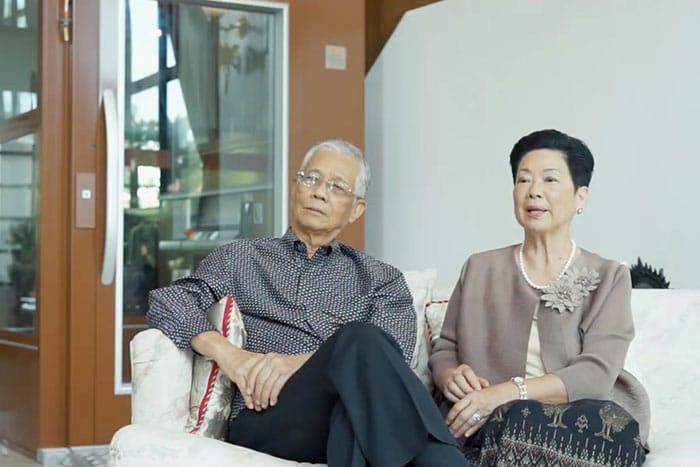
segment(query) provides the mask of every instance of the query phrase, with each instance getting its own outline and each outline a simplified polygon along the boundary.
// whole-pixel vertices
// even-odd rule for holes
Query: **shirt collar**
[[[281,239],[284,245],[293,250],[304,253],[307,251],[305,243],[301,240],[297,236],[289,226],[289,228]],[[327,245],[321,245],[317,251],[328,256],[334,251],[336,251],[340,248],[340,244],[335,239]]]

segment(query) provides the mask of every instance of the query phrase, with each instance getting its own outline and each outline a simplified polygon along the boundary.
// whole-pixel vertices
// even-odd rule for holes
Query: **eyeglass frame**
[[[339,182],[324,178],[314,172],[308,173],[302,170],[296,172],[297,182],[306,187],[311,187],[315,186],[320,182],[325,180],[326,188],[328,192],[337,196],[338,195],[349,198],[363,199],[359,196],[351,188],[342,186]],[[316,181],[312,182],[308,177],[315,177]]]

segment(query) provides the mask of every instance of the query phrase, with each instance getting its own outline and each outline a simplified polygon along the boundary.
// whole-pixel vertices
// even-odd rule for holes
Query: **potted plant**
[[[10,239],[9,244],[11,249],[12,261],[8,268],[8,274],[11,282],[14,286],[17,298],[16,314],[18,319],[17,326],[32,325],[34,312],[36,307],[35,289],[36,277],[36,250],[37,242],[34,218],[13,226],[10,230]]]

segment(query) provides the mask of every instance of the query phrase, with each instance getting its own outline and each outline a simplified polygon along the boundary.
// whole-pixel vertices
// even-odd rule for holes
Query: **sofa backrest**
[[[651,401],[651,428],[650,442],[653,446],[653,436],[667,433],[677,430],[677,419],[668,414],[679,414],[683,421],[683,425],[690,429],[700,430],[700,406],[697,401],[697,384],[700,379],[700,355],[695,344],[700,330],[700,290],[648,289],[634,289],[632,295],[632,306],[635,323],[636,335],[630,347],[627,360],[631,371],[642,383],[649,394]]]

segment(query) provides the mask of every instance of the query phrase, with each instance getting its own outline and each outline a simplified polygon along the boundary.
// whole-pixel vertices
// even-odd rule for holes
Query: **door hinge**
[[[63,0],[63,5],[61,9],[60,16],[58,22],[62,41],[67,43],[71,42],[72,36],[72,25],[73,21],[72,16],[72,0]]]

